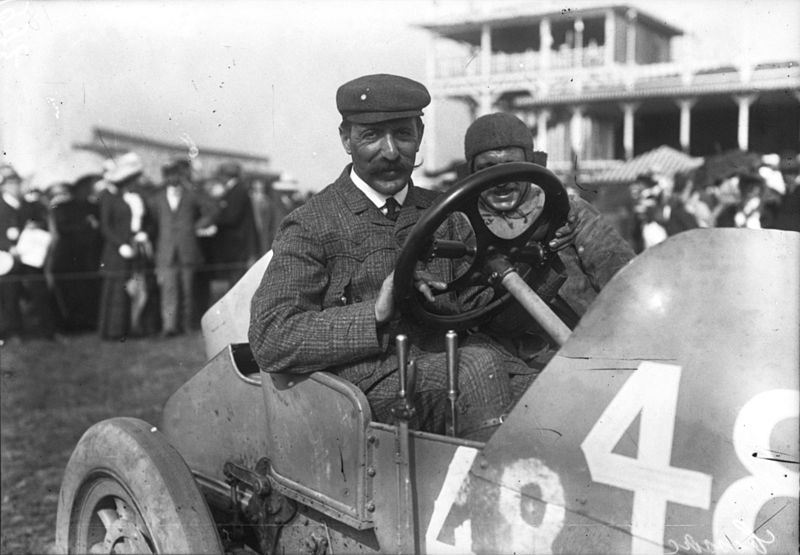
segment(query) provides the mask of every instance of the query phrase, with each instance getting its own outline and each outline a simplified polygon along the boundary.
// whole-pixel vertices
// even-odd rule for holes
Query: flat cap
[[[533,143],[532,133],[524,122],[510,113],[497,112],[479,117],[469,127],[466,132],[464,145],[465,157],[468,162],[476,155],[489,150],[495,150],[510,147],[521,147],[525,153],[526,160],[530,160],[532,155]]]
[[[388,74],[377,74],[359,77],[340,86],[336,95],[337,108],[344,120],[359,124],[374,123],[396,119],[421,116],[423,108],[430,104],[431,98],[425,86],[418,82],[404,77]]]

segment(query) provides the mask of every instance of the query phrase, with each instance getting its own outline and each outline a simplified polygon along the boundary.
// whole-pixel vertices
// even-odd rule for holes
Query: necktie
[[[386,209],[386,217],[392,221],[396,221],[400,210],[401,206],[394,197],[390,197],[386,199],[386,204],[382,207]]]

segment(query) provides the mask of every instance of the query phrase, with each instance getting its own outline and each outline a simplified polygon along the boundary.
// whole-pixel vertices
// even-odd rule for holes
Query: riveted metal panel
[[[366,473],[366,429],[371,419],[371,411],[363,394],[355,385],[324,371],[307,375],[286,375],[262,373],[264,404],[266,412],[266,438],[271,463],[270,476],[284,494],[359,529],[371,527],[371,516],[365,509]]]

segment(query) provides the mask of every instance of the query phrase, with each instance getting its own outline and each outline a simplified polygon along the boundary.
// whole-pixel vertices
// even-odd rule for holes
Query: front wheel
[[[56,528],[56,550],[60,553],[204,553],[222,553],[222,548],[213,519],[190,471],[179,454],[157,430],[142,420],[131,418],[114,418],[94,424],[80,439],[67,465],[60,492]]]

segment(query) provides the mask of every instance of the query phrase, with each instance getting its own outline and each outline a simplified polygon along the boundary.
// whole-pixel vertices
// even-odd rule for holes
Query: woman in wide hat
[[[135,190],[143,171],[143,164],[136,153],[128,153],[117,158],[110,163],[104,176],[106,186],[100,197],[100,228],[104,243],[101,257],[100,270],[103,279],[98,326],[101,338],[110,340],[123,339],[139,330],[132,329],[132,316],[141,300],[131,291],[137,284],[131,280],[137,259],[150,244],[148,215],[144,200]]]

